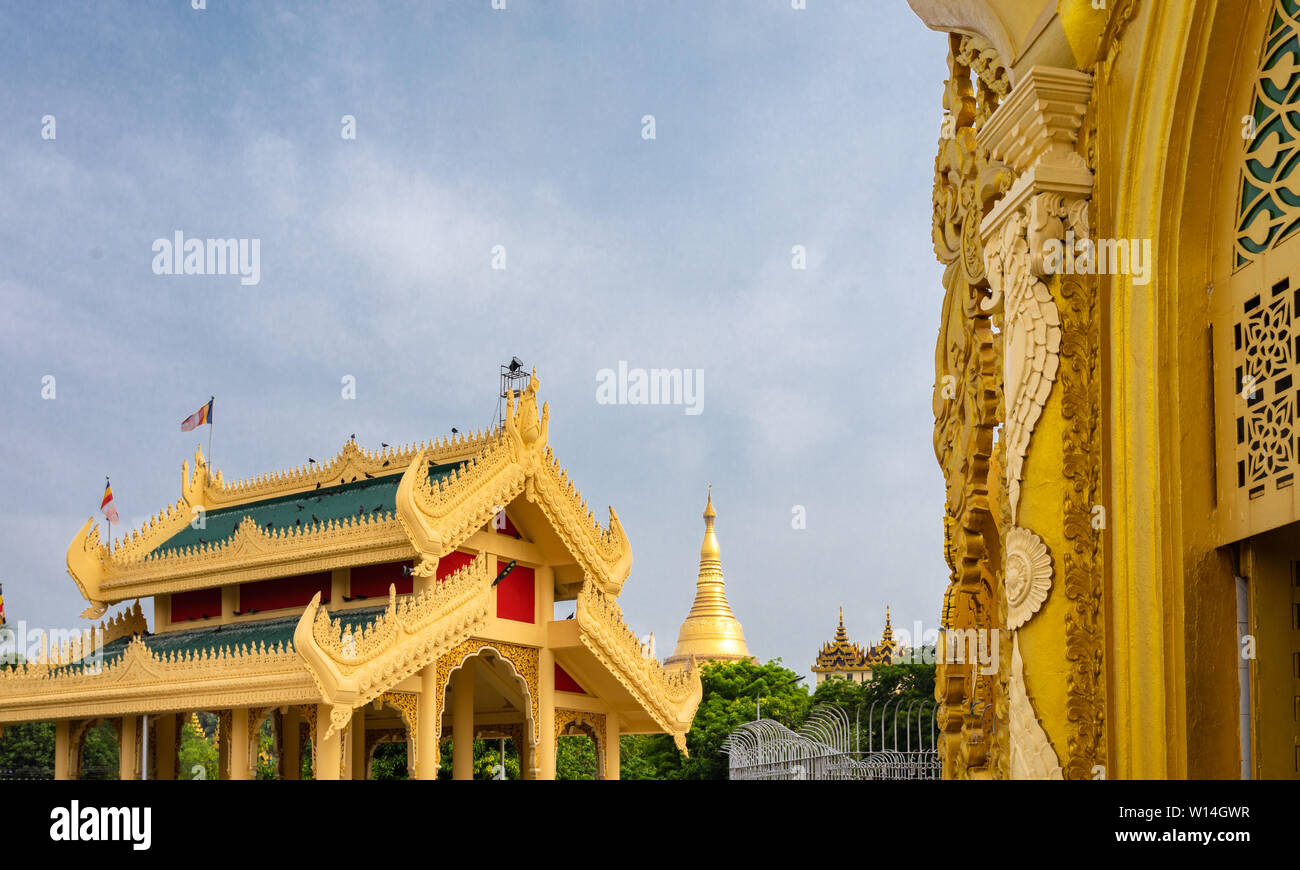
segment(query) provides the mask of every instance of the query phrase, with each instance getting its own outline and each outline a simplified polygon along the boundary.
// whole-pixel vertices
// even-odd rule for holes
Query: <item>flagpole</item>
[[[105,513],[105,517],[108,529],[107,541],[109,553],[112,553],[112,531],[111,533],[112,522],[107,513]],[[111,485],[110,477],[106,475],[106,488]]]
[[[212,450],[212,435],[214,427],[214,422],[210,418],[208,422],[209,428],[209,442],[208,467],[209,477],[213,479]],[[210,396],[209,410],[210,416],[214,411],[214,396]]]

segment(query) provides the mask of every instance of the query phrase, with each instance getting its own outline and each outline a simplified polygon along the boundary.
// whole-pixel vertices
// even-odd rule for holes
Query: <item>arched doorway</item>
[[[510,644],[469,640],[439,660],[439,739],[451,738],[451,779],[491,778],[491,770],[501,762],[502,741],[510,741],[515,752],[506,752],[507,776],[516,762],[520,778],[531,778],[535,768],[536,724],[538,713],[537,690],[537,650]],[[458,747],[455,741],[459,733],[468,733],[472,738]],[[483,740],[492,740],[497,747],[489,747]]]

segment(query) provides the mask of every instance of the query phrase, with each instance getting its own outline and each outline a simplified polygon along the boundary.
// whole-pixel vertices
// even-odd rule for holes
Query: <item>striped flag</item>
[[[181,431],[186,432],[190,431],[201,425],[207,424],[211,424],[213,420],[213,412],[214,396],[206,404],[193,414],[186,418],[181,425]]]
[[[119,515],[113,503],[114,499],[108,478],[106,478],[106,485],[100,509],[110,523],[115,523],[119,521]]]

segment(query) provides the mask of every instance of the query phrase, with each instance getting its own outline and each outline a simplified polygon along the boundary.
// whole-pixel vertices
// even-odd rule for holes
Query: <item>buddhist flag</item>
[[[119,515],[113,503],[114,499],[108,478],[106,478],[106,485],[100,509],[111,524],[119,521]]]
[[[213,412],[214,396],[204,406],[184,420],[181,425],[181,431],[186,432],[190,431],[201,425],[213,423]]]
[[[6,623],[4,608],[2,585],[0,585],[0,626],[4,626]]]

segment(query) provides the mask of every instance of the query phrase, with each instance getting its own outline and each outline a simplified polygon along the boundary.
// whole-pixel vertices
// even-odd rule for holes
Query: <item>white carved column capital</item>
[[[1093,177],[1077,147],[1080,128],[1091,94],[1092,80],[1090,75],[1073,70],[1038,66],[1030,70],[978,132],[977,141],[994,158],[1006,164],[1016,173],[1016,179],[1006,194],[990,211],[981,224],[981,235],[986,243],[995,240],[1002,225],[1015,213],[1030,206],[1031,200],[1042,194],[1053,194],[1062,203],[1060,211],[1068,211],[1071,203],[1091,197]]]

